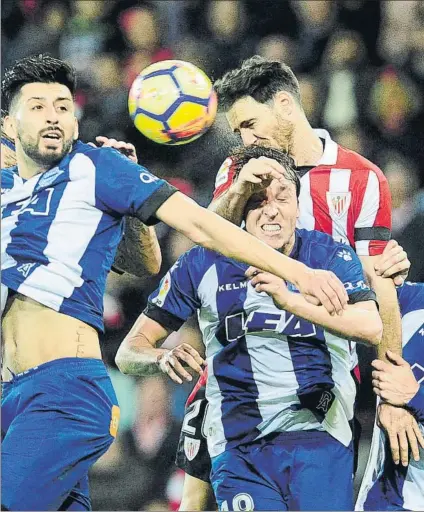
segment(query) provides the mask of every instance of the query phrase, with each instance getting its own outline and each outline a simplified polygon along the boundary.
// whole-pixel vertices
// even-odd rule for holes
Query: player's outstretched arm
[[[272,297],[276,306],[310,322],[320,326],[338,336],[348,339],[361,342],[368,345],[378,345],[381,339],[382,331],[382,323],[375,302],[371,300],[358,302],[347,307],[342,316],[330,315],[324,307],[311,304],[300,295],[289,291],[283,280],[269,273],[251,268],[245,273],[257,292],[264,292]]]
[[[115,357],[115,361],[120,371],[125,374],[139,376],[144,376],[165,373],[176,383],[181,384],[183,380],[192,381],[191,375],[182,365],[187,366],[199,374],[203,373],[202,366],[204,361],[196,350],[187,343],[181,344],[171,350],[156,347],[159,343],[164,341],[172,332],[142,313],[120,346]]]
[[[332,272],[318,271],[308,268],[304,264],[281,254],[256,238],[211,212],[201,207],[181,193],[175,193],[161,205],[155,214],[157,218],[179,231],[196,243],[207,248],[221,253],[227,256],[273,273],[293,283],[308,300],[315,301],[322,304],[331,313],[342,312],[347,303],[347,294],[345,288]]]

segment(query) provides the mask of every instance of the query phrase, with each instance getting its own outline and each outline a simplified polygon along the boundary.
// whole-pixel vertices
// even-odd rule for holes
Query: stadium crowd
[[[424,26],[424,3],[416,0],[379,2],[362,0],[283,1],[267,0],[159,0],[155,1],[129,0],[4,0],[2,4],[2,71],[15,60],[31,54],[45,52],[69,62],[79,71],[79,89],[76,94],[82,141],[91,141],[99,134],[134,143],[141,162],[205,206],[210,202],[216,172],[225,157],[225,144],[212,144],[210,134],[188,146],[169,148],[155,145],[140,135],[133,127],[126,108],[128,89],[138,72],[152,62],[169,58],[186,60],[198,65],[214,79],[250,55],[256,54],[286,62],[299,78],[305,112],[312,125],[327,128],[337,142],[366,156],[382,168],[390,184],[393,201],[393,235],[406,250],[412,263],[410,280],[424,281],[424,224]],[[93,508],[99,510],[161,510],[178,507],[182,476],[173,464],[185,402],[191,386],[176,387],[162,377],[145,378],[137,382],[114,369],[114,356],[119,344],[146,304],[147,296],[157,285],[162,274],[144,279],[111,274],[105,299],[106,334],[102,343],[122,410],[121,426],[117,441],[92,469],[91,478]],[[157,230],[162,249],[164,271],[192,244],[182,236],[160,224]],[[361,392],[363,414],[371,430],[373,396],[368,382]],[[176,342],[188,337],[200,340],[195,323],[174,334]],[[368,362],[372,356],[366,349],[361,351],[361,359]],[[218,128],[224,130],[224,123],[218,118]]]

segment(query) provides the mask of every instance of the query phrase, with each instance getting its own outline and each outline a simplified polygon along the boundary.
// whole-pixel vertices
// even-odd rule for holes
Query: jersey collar
[[[315,134],[319,137],[325,141],[323,154],[321,158],[318,162],[316,166],[323,165],[329,165],[327,166],[335,165],[337,161],[338,146],[337,146],[336,142],[331,139],[330,135],[327,130],[321,129],[314,129]]]

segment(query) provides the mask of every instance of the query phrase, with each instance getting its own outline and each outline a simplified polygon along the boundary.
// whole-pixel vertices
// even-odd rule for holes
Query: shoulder
[[[187,272],[191,274],[195,278],[201,278],[211,266],[226,258],[220,254],[213,251],[197,245],[195,245],[180,257],[171,269],[171,272],[179,268],[186,268]]]
[[[338,155],[336,164],[338,167],[351,169],[352,173],[360,173],[364,171],[372,171],[377,177],[379,181],[386,181],[384,174],[378,166],[363,156],[356,152],[339,145],[338,146]]]
[[[15,183],[15,178],[17,171],[17,167],[15,166],[16,167],[4,168],[6,169],[1,169],[1,185],[2,193],[7,190],[8,190],[12,189]]]
[[[301,240],[301,247],[298,259],[312,268],[319,269],[328,269],[334,258],[339,258],[344,261],[351,261],[357,259],[357,255],[350,246],[336,241],[328,234],[313,230],[311,231],[303,229],[296,231]]]
[[[401,311],[402,315],[404,315],[409,312],[421,309],[424,309],[424,283],[405,282],[403,286],[397,288],[397,293]]]

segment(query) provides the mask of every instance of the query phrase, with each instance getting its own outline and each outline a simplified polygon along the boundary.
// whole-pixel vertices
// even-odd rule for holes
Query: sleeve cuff
[[[424,386],[421,384],[415,396],[408,402],[407,406],[417,419],[418,421],[423,422],[424,420]]]
[[[178,331],[181,326],[186,322],[183,320],[169,312],[161,308],[150,302],[149,302],[143,312],[143,314],[162,325],[166,329],[174,331]]]
[[[361,290],[361,291],[350,293],[348,303],[351,304],[355,304],[359,302],[372,300],[376,302],[378,308],[378,304],[375,292],[372,290]]]
[[[154,225],[160,221],[155,217],[155,213],[164,202],[173,194],[179,190],[165,181],[156,191],[136,212],[135,216],[139,219],[145,224],[149,226]]]

